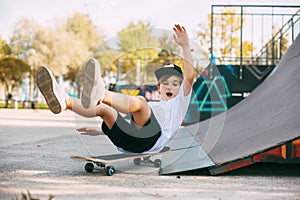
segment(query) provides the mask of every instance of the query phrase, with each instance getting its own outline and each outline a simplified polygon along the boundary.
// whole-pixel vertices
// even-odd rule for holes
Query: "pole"
[[[34,86],[34,76],[33,71],[33,67],[31,64],[30,71],[30,81],[29,85],[30,83],[29,98],[30,102],[33,102],[34,98],[33,100]]]

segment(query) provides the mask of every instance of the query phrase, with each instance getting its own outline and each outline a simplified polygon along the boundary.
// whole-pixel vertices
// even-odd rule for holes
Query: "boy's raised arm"
[[[184,77],[183,83],[184,91],[184,95],[188,95],[190,92],[191,91],[194,80],[194,69],[192,63],[192,58],[191,51],[188,38],[188,35],[184,27],[178,24],[174,24],[176,25],[172,28],[175,32],[175,34],[173,36],[176,43],[181,46],[183,52],[184,60],[183,78]]]

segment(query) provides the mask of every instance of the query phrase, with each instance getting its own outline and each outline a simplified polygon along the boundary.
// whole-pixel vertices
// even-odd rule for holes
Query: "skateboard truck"
[[[148,156],[150,157],[139,158],[135,158],[134,160],[134,164],[137,165],[150,163],[154,165],[154,167],[159,168],[157,167],[161,167],[162,161],[159,159],[155,159],[153,162],[150,158],[152,157]]]
[[[106,166],[105,164],[96,162],[89,162],[85,164],[85,171],[89,173],[92,173],[94,169],[103,169],[105,172],[107,176],[113,176],[113,175],[115,172],[115,168],[112,166]]]

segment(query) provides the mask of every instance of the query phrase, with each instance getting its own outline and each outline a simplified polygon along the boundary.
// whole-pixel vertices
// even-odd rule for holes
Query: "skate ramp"
[[[163,157],[163,164],[159,174],[166,174],[219,165],[243,158],[248,157],[275,147],[300,137],[300,35],[298,35],[294,42],[283,57],[277,67],[267,79],[251,93],[251,95],[227,111],[212,118],[183,128],[179,131],[176,137],[170,144],[172,151],[167,155]]]

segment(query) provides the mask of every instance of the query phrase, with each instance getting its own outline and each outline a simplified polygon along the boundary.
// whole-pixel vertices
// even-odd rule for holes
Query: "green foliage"
[[[121,30],[118,34],[119,38],[120,38],[119,47],[121,53],[119,57],[118,56],[118,61],[119,73],[123,74],[127,73],[127,80],[135,80],[136,75],[141,71],[144,71],[144,67],[150,62],[154,59],[158,57],[158,49],[159,43],[156,37],[151,35],[151,25],[148,23],[144,23],[140,20],[137,24],[131,23],[125,28]]]
[[[71,85],[75,80],[79,89],[80,88],[81,80],[76,80],[81,66],[84,65],[88,58],[95,57],[100,63],[103,69],[110,70],[119,74],[128,73],[134,76],[140,72],[144,77],[148,77],[153,70],[153,63],[164,64],[175,59],[179,51],[177,46],[170,35],[160,36],[153,34],[152,24],[140,21],[136,23],[131,23],[117,34],[116,41],[117,46],[109,47],[110,40],[106,41],[104,35],[96,27],[92,22],[88,15],[84,15],[76,12],[71,17],[66,20],[60,21],[50,28],[45,27],[39,24],[33,19],[24,18],[18,21],[14,27],[13,33],[8,44],[0,40],[0,55],[9,54],[13,57],[22,60],[30,66],[34,75],[36,70],[41,66],[48,66],[55,76],[62,75],[65,80],[70,80]],[[162,54],[162,52],[167,52],[167,56]]]
[[[178,52],[180,52],[180,47],[174,42],[173,38],[167,35],[164,36],[158,39],[160,49],[162,50],[158,53],[161,54],[158,56],[162,57],[166,57],[165,58],[170,60],[175,58]]]
[[[104,39],[99,33],[99,32],[88,17],[88,16],[76,13],[67,20],[57,25],[53,29],[45,28],[31,20],[24,18],[17,22],[14,31],[10,44],[14,55],[26,61],[35,68],[37,68],[43,65],[49,67],[55,75],[65,75],[65,77],[70,78],[74,81],[74,76],[72,76],[79,68],[91,53],[91,49]]]
[[[131,23],[125,28],[118,32],[118,35],[120,39],[118,45],[120,52],[118,57],[116,57],[117,61],[117,69],[120,74],[126,74],[126,79],[128,83],[137,84],[145,83],[150,84],[156,84],[156,79],[154,76],[154,72],[156,68],[161,67],[161,65],[176,61],[177,63],[177,59],[181,60],[178,55],[180,51],[180,49],[177,44],[173,41],[172,35],[168,35],[168,32],[160,30],[153,29],[150,23],[140,21],[136,23]],[[182,66],[182,62],[178,61],[177,65]]]
[[[12,90],[16,87],[20,85],[24,76],[25,72],[29,72],[30,68],[28,64],[22,61],[22,60],[12,56],[11,48],[9,46],[4,40],[0,39],[0,86],[4,85],[5,87],[5,92],[6,98],[5,107],[9,106],[8,105],[8,101],[11,97]]]
[[[127,60],[132,60],[128,62],[129,66],[124,65],[124,72],[131,70],[130,66],[135,67],[137,63],[136,62],[135,60],[142,59],[146,59],[151,60],[149,59],[157,58],[158,53],[157,49],[159,44],[157,39],[153,36],[151,36],[151,31],[149,22],[145,24],[141,21],[136,24],[132,23],[127,27],[122,30],[118,33],[118,35],[120,39],[119,48],[123,55],[120,56],[120,59],[124,60],[125,64],[126,63],[126,58]]]
[[[212,37],[214,40],[213,48],[214,46],[213,52],[220,52],[220,56],[224,58],[227,57],[240,57],[240,39],[241,21],[245,22],[245,19],[240,16],[241,15],[236,15],[235,9],[229,8],[224,8],[221,14],[215,15],[213,19],[213,24],[211,24],[212,15],[210,13],[208,16],[208,25],[206,26],[203,24],[199,24],[200,31],[197,34],[199,39],[200,45],[204,47],[207,51],[206,58],[211,58],[209,53],[211,42]],[[248,56],[254,48],[250,41],[244,40],[243,43],[243,56]],[[211,36],[211,28],[213,25],[213,31]]]
[[[6,99],[6,103],[5,107],[9,106],[8,105],[8,101],[11,97],[11,96],[13,89],[21,84],[24,77],[25,72],[29,72],[30,70],[30,66],[26,63],[20,59],[8,55],[1,58],[0,59],[0,83],[5,85],[5,89]]]
[[[2,40],[0,36],[0,58],[6,56],[4,55],[9,55],[11,54],[11,50],[9,46],[6,41]]]
[[[0,59],[0,81],[5,84],[7,88],[7,92],[12,92],[9,90],[12,90],[15,86],[19,86],[21,82],[24,77],[24,73],[30,71],[30,67],[28,64],[21,60],[17,58],[9,56],[6,56]],[[11,86],[11,89],[8,88]]]
[[[103,42],[103,38],[104,38],[99,32],[96,27],[92,22],[90,18],[86,15],[83,15],[77,12],[76,12],[69,18],[64,26],[67,33],[75,35],[76,39],[81,41],[87,46],[89,51],[92,51],[98,44]]]

